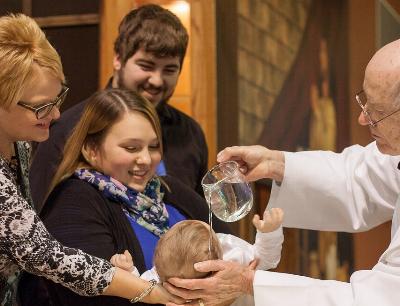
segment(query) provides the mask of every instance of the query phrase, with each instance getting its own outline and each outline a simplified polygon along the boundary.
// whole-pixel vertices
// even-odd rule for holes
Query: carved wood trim
[[[37,17],[33,19],[38,23],[40,27],[45,28],[54,27],[73,26],[88,25],[99,24],[100,19],[99,14],[81,14],[77,15],[63,15],[57,16],[41,17]]]

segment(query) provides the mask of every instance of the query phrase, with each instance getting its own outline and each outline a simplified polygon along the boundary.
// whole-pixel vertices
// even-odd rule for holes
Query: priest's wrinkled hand
[[[253,294],[253,288],[254,270],[257,264],[254,260],[249,266],[244,266],[237,263],[220,260],[214,260],[210,261],[206,261],[194,264],[195,269],[201,272],[212,272],[212,276],[201,279],[189,279],[171,278],[163,285],[167,290],[174,295],[179,296],[188,302],[183,305],[202,305],[213,306],[222,304],[231,301],[244,294]],[[166,306],[179,306],[179,304],[169,303]]]
[[[230,160],[234,160],[238,162],[241,171],[244,175],[247,181],[253,181],[265,178],[269,178],[281,183],[284,177],[285,163],[285,158],[282,151],[271,150],[259,145],[252,146],[238,146],[228,147],[217,154],[217,162],[224,162]]]

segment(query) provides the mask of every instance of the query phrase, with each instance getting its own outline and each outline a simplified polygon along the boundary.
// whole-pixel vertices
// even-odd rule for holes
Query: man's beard
[[[143,96],[141,92],[137,89],[132,89],[126,86],[126,83],[124,77],[124,68],[122,68],[118,71],[118,75],[117,84],[118,88],[123,89],[134,91],[138,93]],[[159,106],[167,104],[167,103],[173,94],[173,92],[167,97],[162,99],[156,103],[151,102],[156,108]]]

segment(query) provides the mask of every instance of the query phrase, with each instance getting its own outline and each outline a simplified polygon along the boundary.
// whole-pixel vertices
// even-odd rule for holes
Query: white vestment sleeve
[[[350,285],[347,283],[329,280],[318,280],[306,277],[288,274],[263,271],[256,271],[254,282],[254,297],[256,306],[345,306],[352,306],[352,293]]]
[[[320,280],[288,274],[263,271],[256,271],[255,277],[253,285],[254,291],[255,305],[262,306],[351,306],[395,306],[400,305],[400,237],[398,227],[396,233],[393,237],[389,247],[381,257],[377,265],[371,270],[363,270],[353,273],[349,283],[329,280]],[[395,209],[398,210],[399,206]]]
[[[367,230],[391,219],[395,203],[400,191],[400,172],[397,168],[400,157],[384,155],[379,152],[374,142],[365,147],[355,145],[345,149],[341,154],[324,151],[314,151],[290,153],[285,151],[285,169],[284,178],[280,186],[274,183],[268,208],[275,207],[281,207],[285,213],[283,226],[319,230],[353,232]]]

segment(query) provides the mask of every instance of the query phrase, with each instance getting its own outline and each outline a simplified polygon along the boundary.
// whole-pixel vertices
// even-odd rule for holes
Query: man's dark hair
[[[119,26],[119,33],[114,45],[114,51],[119,57],[122,65],[141,48],[148,52],[153,54],[158,57],[179,57],[181,66],[185,55],[188,43],[188,33],[178,17],[168,10],[153,4],[145,5],[133,10],[125,16]]]

